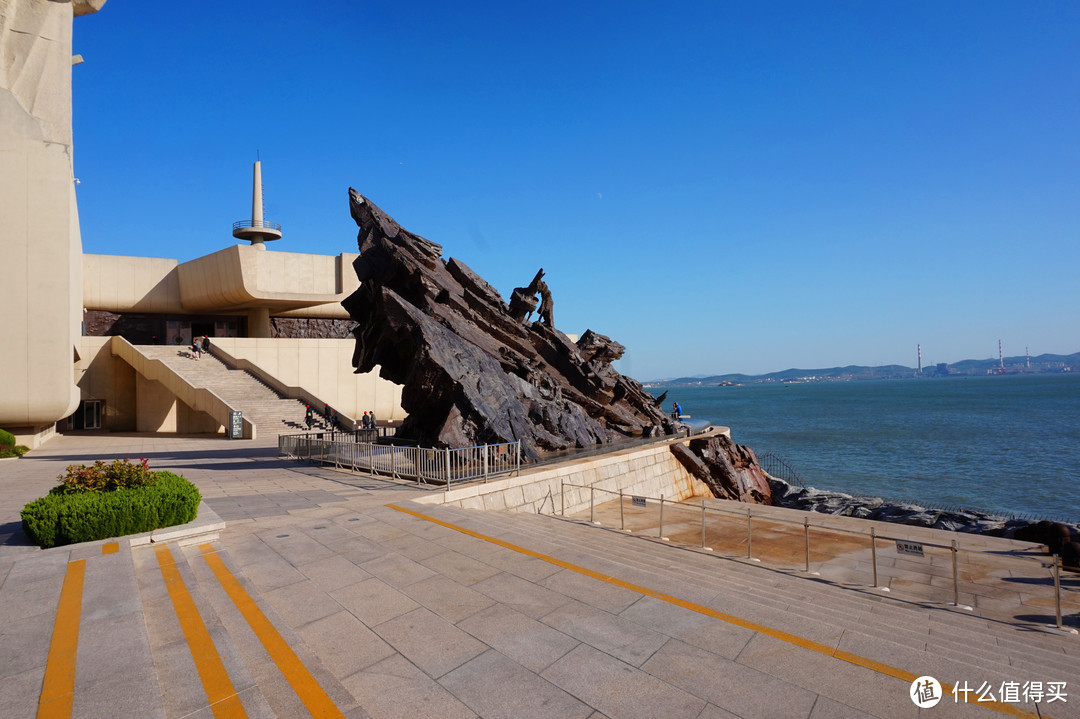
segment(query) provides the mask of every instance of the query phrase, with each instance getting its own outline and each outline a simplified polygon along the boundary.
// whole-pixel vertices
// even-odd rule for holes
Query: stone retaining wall
[[[712,496],[705,484],[691,476],[670,452],[669,445],[687,439],[673,439],[668,441],[533,469],[523,469],[521,475],[430,494],[413,501],[424,503],[439,503],[474,509],[559,513],[565,501],[565,513],[588,510],[590,502],[590,487],[595,488],[595,503],[611,501],[620,490],[627,494],[678,500],[696,496]],[[718,428],[716,432],[728,434],[728,428]],[[565,496],[560,498],[560,491],[565,485]]]

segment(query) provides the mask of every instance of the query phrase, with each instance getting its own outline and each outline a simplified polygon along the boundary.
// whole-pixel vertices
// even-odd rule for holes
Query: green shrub
[[[21,456],[25,454],[30,451],[29,447],[25,445],[16,445],[13,450],[17,456]]]
[[[140,464],[133,464],[126,458],[122,460],[118,459],[107,465],[100,459],[92,465],[69,465],[65,474],[59,476],[61,484],[51,489],[49,494],[67,494],[87,492],[106,492],[147,485],[152,479],[152,474],[148,468],[146,459],[141,459]]]
[[[14,448],[0,448],[0,459],[16,457],[20,456],[18,452]]]
[[[0,429],[0,449],[7,448],[11,448],[15,446],[16,440],[13,434],[4,430]]]
[[[53,492],[26,505],[21,513],[23,528],[29,538],[43,548],[122,536],[186,523],[195,518],[201,497],[197,488],[187,480],[169,472],[151,472],[148,484],[109,491],[71,491]]]

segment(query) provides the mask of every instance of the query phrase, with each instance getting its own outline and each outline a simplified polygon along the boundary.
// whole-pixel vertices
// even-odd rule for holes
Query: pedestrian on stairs
[[[309,431],[311,430],[314,422],[314,416],[313,411],[309,403],[306,406],[305,418],[305,422]]]
[[[201,356],[203,345],[203,339],[200,337],[196,337],[193,341],[192,348],[195,360],[199,360]]]

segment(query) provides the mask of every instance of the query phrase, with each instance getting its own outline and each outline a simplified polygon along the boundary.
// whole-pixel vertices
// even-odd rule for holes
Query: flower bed
[[[197,488],[183,477],[164,471],[150,472],[145,459],[135,465],[126,460],[115,460],[110,466],[99,460],[93,465],[70,465],[66,474],[59,477],[62,483],[51,489],[49,494],[26,505],[21,512],[23,530],[31,540],[43,548],[134,534],[185,523],[195,518],[201,497]]]

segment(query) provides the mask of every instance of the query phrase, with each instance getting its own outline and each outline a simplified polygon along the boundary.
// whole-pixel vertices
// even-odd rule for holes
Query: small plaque
[[[638,496],[632,496],[632,506],[638,506],[642,507],[646,506],[646,498]]]
[[[230,411],[229,422],[229,439],[242,439],[243,437],[242,411]]]
[[[898,554],[922,557],[924,556],[924,549],[921,543],[900,540],[896,540],[896,550]]]

